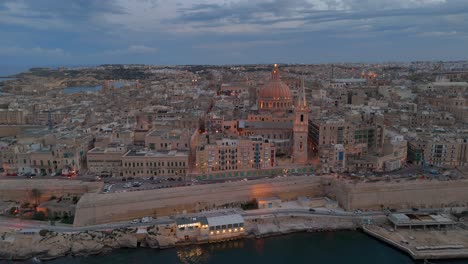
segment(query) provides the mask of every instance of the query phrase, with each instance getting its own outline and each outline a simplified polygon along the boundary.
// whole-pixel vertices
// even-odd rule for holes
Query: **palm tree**
[[[35,188],[31,190],[32,197],[34,198],[35,204],[35,210],[37,209],[37,205],[38,206],[42,195],[42,191],[38,189]]]

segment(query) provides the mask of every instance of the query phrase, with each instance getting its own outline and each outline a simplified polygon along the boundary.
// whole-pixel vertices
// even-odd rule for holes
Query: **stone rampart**
[[[299,196],[307,196],[314,197],[324,195],[320,177],[308,176],[299,176],[277,179],[265,179],[246,182],[242,181],[210,184],[141,191],[102,194],[90,193],[83,195],[77,205],[74,226],[81,226],[128,220],[148,216],[158,217],[172,215],[185,212],[196,212],[200,210],[215,208],[234,203],[242,203],[255,198],[275,196],[280,197],[283,201],[295,199]]]
[[[347,210],[363,209],[368,210],[372,209],[377,210],[384,208],[406,209],[415,207],[420,208],[435,208],[465,206],[468,204],[468,180],[449,181],[427,180],[404,180],[388,182],[383,181],[375,182],[362,182],[354,183],[350,181],[331,180],[329,185],[324,184],[328,196],[335,199],[339,202],[340,206]]]

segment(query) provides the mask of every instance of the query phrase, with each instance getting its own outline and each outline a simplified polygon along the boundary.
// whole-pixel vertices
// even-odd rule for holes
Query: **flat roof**
[[[211,216],[207,217],[208,225],[211,227],[215,226],[219,226],[231,224],[235,224],[244,223],[244,221],[243,217],[239,214],[231,214],[227,215]]]
[[[127,157],[183,157],[188,156],[188,151],[172,150],[168,151],[130,151],[124,156]]]
[[[257,202],[258,200],[258,202],[265,201],[275,201],[280,200],[280,201],[282,200],[278,197],[264,197],[262,198],[258,198]]]
[[[200,223],[203,225],[208,224],[207,218],[205,217],[182,217],[176,219],[176,224],[179,225],[185,225],[189,224]]]
[[[435,225],[439,225],[456,224],[453,220],[446,216],[441,214],[434,214],[418,213],[420,214],[412,213],[405,214],[401,213],[395,213],[397,214],[392,214],[388,216],[389,221],[391,221],[394,225],[399,226],[416,226]]]

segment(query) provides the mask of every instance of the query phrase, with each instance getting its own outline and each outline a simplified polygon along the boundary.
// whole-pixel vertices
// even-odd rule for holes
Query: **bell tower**
[[[308,139],[308,110],[307,102],[305,94],[304,79],[302,79],[302,90],[299,96],[294,109],[293,134],[293,163],[298,164],[306,164],[308,160],[308,151],[307,147]]]

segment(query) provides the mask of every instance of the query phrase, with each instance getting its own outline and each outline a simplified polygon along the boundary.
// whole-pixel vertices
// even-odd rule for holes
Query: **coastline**
[[[67,233],[47,232],[47,234],[36,234],[32,235],[13,233],[8,234],[3,233],[0,240],[0,260],[7,260],[23,261],[35,258],[41,260],[48,260],[68,256],[84,256],[105,254],[119,248],[137,248],[142,247],[162,249],[198,244],[216,243],[225,241],[252,238],[261,238],[284,235],[301,232],[315,232],[328,231],[355,230],[359,227],[355,219],[326,216],[283,215],[268,217],[249,217],[246,221],[246,232],[242,236],[216,241],[195,241],[179,243],[175,235],[175,225],[168,224],[148,226],[145,233],[140,233],[141,228],[122,228],[118,229]]]

